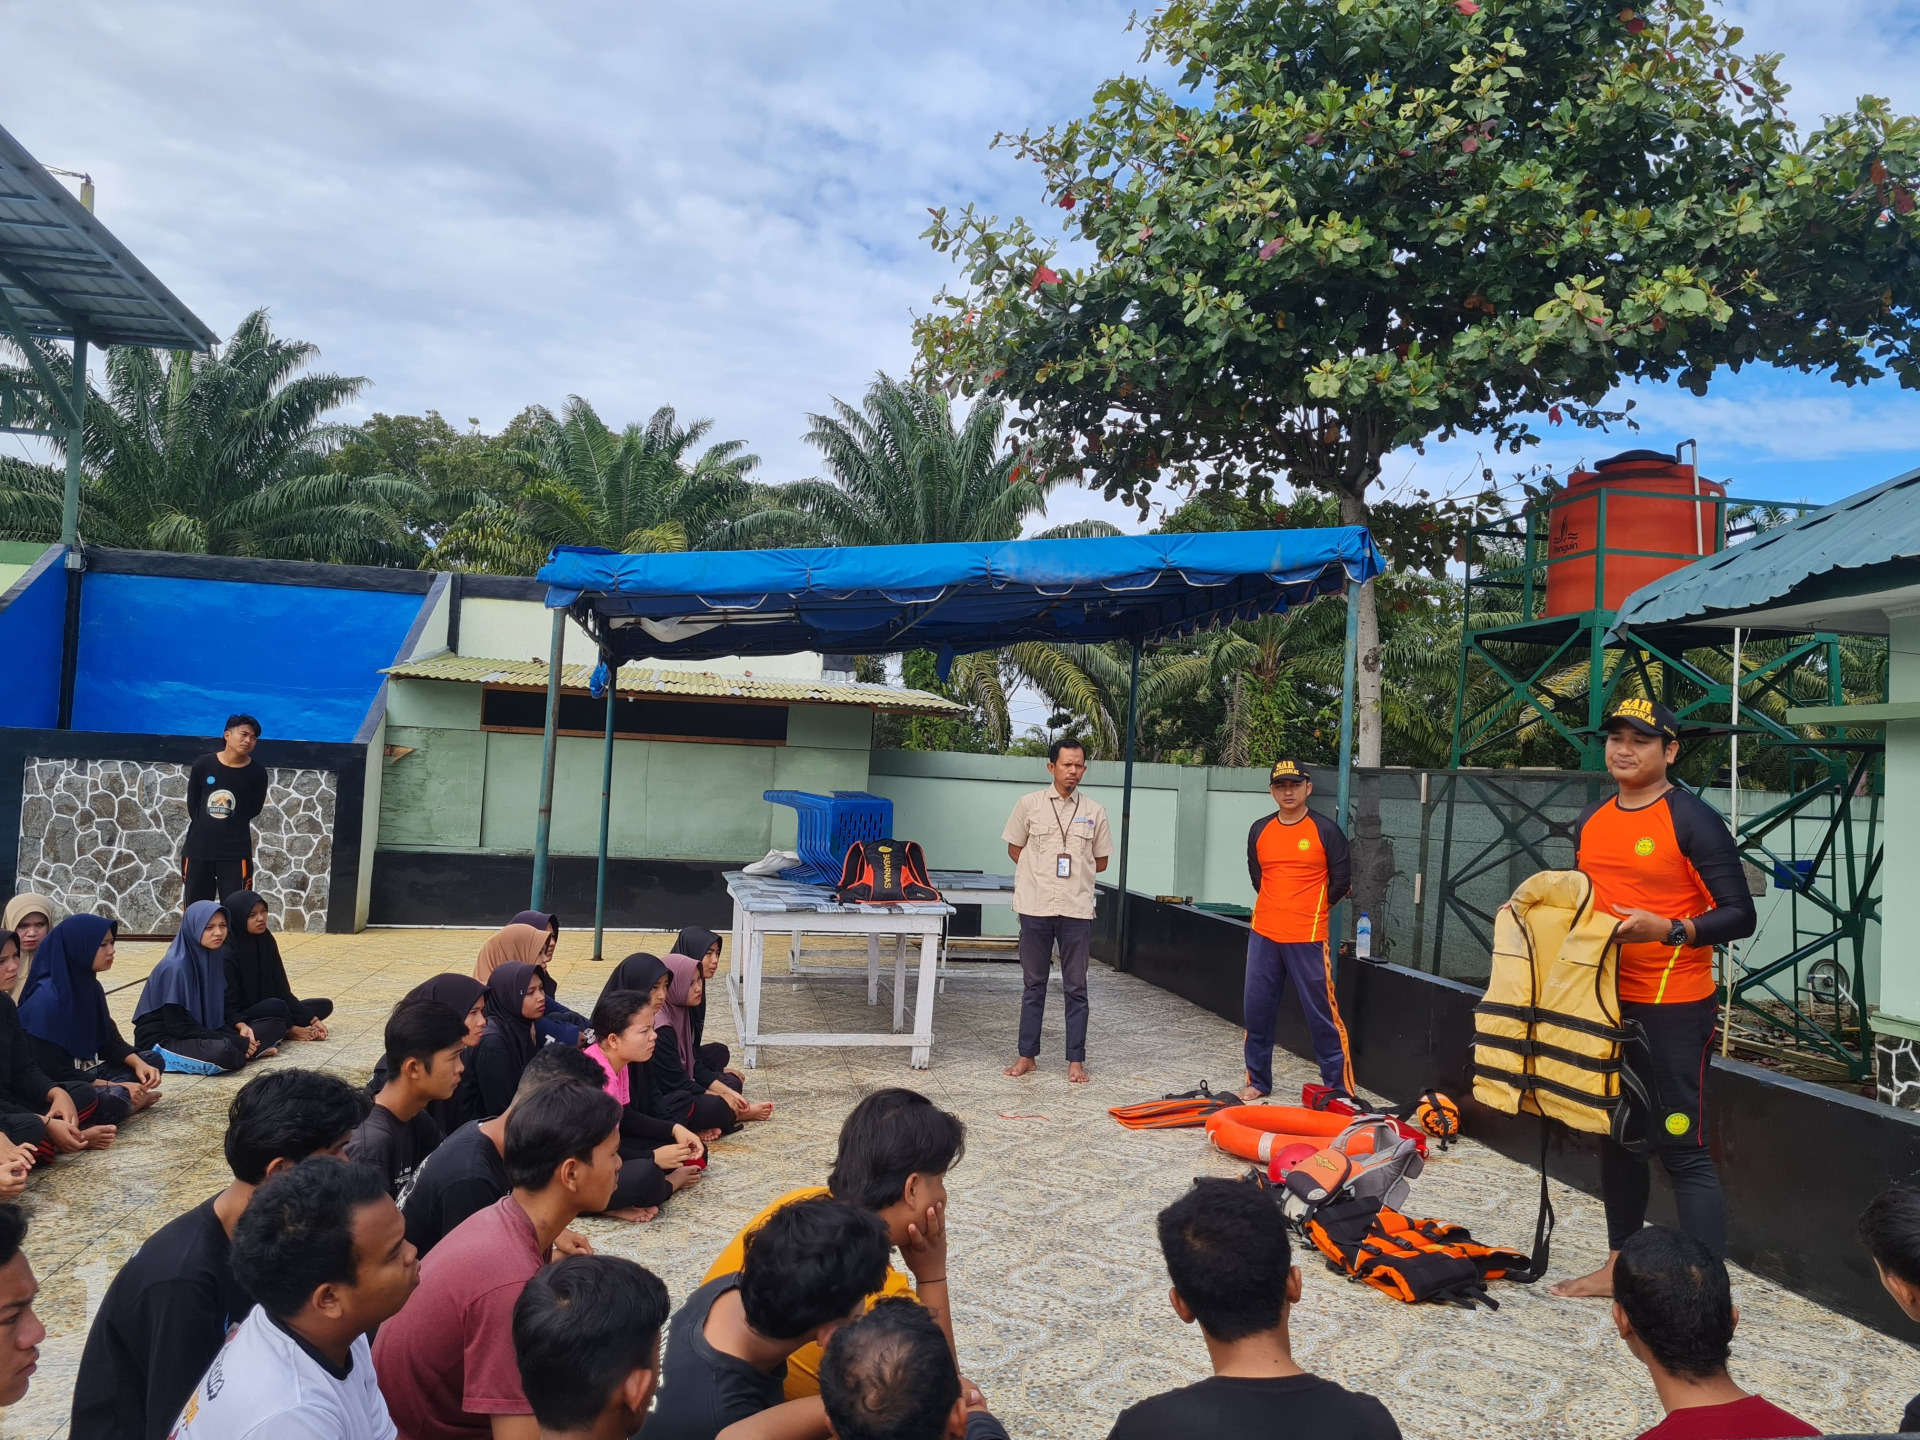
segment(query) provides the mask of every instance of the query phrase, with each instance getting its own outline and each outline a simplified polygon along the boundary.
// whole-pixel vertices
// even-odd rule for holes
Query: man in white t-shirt
[[[236,1281],[258,1301],[189,1396],[169,1440],[395,1440],[397,1433],[376,1379],[367,1334],[400,1310],[418,1282],[418,1262],[384,1175],[368,1166],[315,1157],[271,1178],[259,1188],[235,1229],[229,1262]]]

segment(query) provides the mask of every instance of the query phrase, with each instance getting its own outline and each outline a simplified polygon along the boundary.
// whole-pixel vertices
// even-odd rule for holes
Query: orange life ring
[[[1318,1149],[1353,1123],[1353,1117],[1296,1107],[1271,1105],[1234,1106],[1217,1112],[1205,1121],[1210,1143],[1226,1153],[1261,1164],[1267,1164],[1276,1150],[1301,1141],[1312,1144]]]

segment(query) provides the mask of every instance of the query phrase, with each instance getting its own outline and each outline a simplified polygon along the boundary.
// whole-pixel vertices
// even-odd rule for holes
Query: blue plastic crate
[[[864,791],[836,790],[831,796],[792,790],[766,790],[762,796],[770,802],[788,805],[796,810],[798,819],[797,848],[803,863],[782,873],[782,878],[809,884],[832,885],[837,884],[846,852],[854,842],[886,839],[892,837],[893,801]]]

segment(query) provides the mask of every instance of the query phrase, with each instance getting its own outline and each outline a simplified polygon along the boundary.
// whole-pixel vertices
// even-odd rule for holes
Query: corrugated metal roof
[[[651,666],[627,665],[620,668],[618,686],[620,692],[676,698],[857,705],[890,712],[957,715],[964,708],[935,694],[918,690],[857,683],[837,683],[660,669]],[[391,666],[384,673],[396,677],[541,688],[548,684],[548,666],[538,661],[514,661],[449,653]],[[562,686],[568,690],[587,691],[593,667],[572,665],[563,667]]]
[[[1615,628],[1647,631],[1664,626],[1745,624],[1749,618],[1770,629],[1835,629],[1885,633],[1886,625],[1878,603],[1863,603],[1864,597],[1884,598],[1885,592],[1920,585],[1920,470],[1913,470],[1676,571],[1634,592],[1622,605]]]
[[[0,292],[30,335],[71,340],[77,328],[96,345],[133,345],[206,351],[216,336],[12,137],[0,128]]]

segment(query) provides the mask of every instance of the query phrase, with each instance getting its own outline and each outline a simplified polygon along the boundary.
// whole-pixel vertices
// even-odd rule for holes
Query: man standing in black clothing
[[[1668,773],[1679,757],[1679,723],[1669,708],[1639,696],[1621,701],[1603,723],[1607,768],[1619,792],[1586,808],[1575,823],[1576,866],[1592,880],[1595,913],[1619,917],[1617,991],[1621,1021],[1630,1034],[1622,1059],[1645,1088],[1653,1113],[1637,1116],[1672,1185],[1678,1227],[1718,1258],[1725,1255],[1727,1227],[1724,1199],[1705,1132],[1704,1094],[1719,1011],[1714,948],[1754,934],[1757,915],[1734,840],[1724,820],[1699,797],[1672,784]],[[1590,1274],[1555,1283],[1549,1293],[1565,1298],[1611,1296],[1613,1265],[1621,1246],[1644,1225],[1651,1187],[1649,1156],[1602,1137],[1600,1180],[1608,1233],[1609,1260]]]
[[[260,1183],[312,1155],[339,1156],[370,1106],[365,1094],[334,1075],[286,1068],[261,1075],[243,1085],[231,1104],[224,1149],[234,1180],[226,1189],[152,1233],[111,1282],[91,1326],[74,1385],[70,1432],[71,1440],[165,1440],[185,1401],[253,1300],[233,1278],[228,1265],[232,1234]]]
[[[268,786],[266,770],[251,758],[260,736],[260,723],[249,714],[234,714],[226,722],[222,749],[198,759],[191,769],[186,800],[190,824],[183,845],[184,906],[198,900],[214,900],[237,891],[251,889],[253,882],[251,823],[264,809]]]

